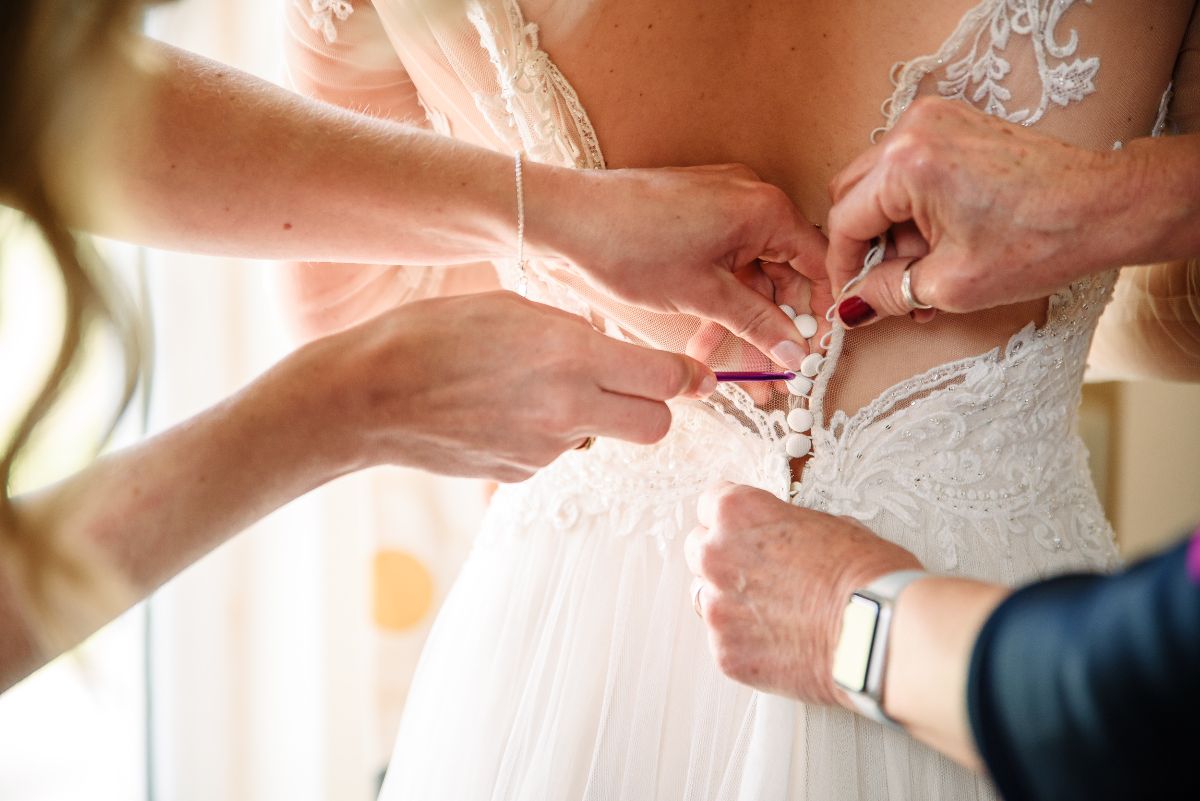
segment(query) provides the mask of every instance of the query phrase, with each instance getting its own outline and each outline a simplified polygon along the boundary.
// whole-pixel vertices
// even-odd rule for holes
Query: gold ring
[[[586,451],[592,448],[596,440],[596,436],[587,436],[584,440],[577,445],[573,450],[582,451]]]

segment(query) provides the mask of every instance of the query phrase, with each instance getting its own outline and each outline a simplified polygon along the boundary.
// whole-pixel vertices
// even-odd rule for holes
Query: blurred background
[[[419,651],[436,609],[457,572],[484,507],[484,488],[477,482],[436,478],[404,470],[379,470],[341,480],[288,506],[195,566],[127,615],[0,698],[0,799],[31,801],[157,801],[374,799]],[[117,444],[166,427],[232,393],[294,345],[279,309],[273,265],[159,253],[106,243],[105,252],[143,292],[155,314],[154,390],[122,429]],[[1200,386],[1104,383],[1087,386],[1080,426],[1091,451],[1093,473],[1125,555],[1136,557],[1200,520]],[[13,384],[0,393],[0,425],[8,424],[19,400],[38,385],[55,343],[59,297],[36,238],[7,220],[1,265],[6,292],[0,296],[0,360]],[[154,10],[146,22],[153,35],[283,84],[280,50],[282,0],[186,0]],[[85,381],[62,419],[61,435],[25,478],[32,487],[80,466],[95,419],[96,398],[113,391],[106,376],[115,355],[96,345]]]

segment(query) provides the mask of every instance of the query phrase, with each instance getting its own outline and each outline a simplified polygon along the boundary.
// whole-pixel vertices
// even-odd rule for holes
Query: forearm
[[[1123,211],[1119,220],[1120,235],[1109,253],[1114,265],[1138,265],[1187,260],[1200,255],[1200,149],[1200,133],[1180,136],[1136,140],[1107,158],[1119,168],[1104,186],[1103,191],[1114,193],[1115,202]],[[1091,233],[1091,238],[1102,242],[1110,234],[1098,228]]]
[[[228,400],[155,437],[104,458],[57,485],[16,500],[17,515],[30,530],[72,553],[88,553],[101,563],[95,567],[121,589],[122,600],[140,598],[239,531],[280,506],[354,466],[325,441],[312,425],[311,394],[291,373],[276,369]],[[40,639],[17,602],[18,586],[10,583],[0,588],[0,687],[6,688],[51,657],[34,644]],[[66,638],[81,640],[95,625],[120,613],[120,608],[94,609],[78,627],[75,620],[62,621]],[[8,572],[0,571],[0,585],[20,578],[19,565],[10,563]]]
[[[1005,587],[959,578],[932,577],[912,583],[899,597],[890,638],[888,665],[883,699],[886,714],[903,725],[912,736],[970,768],[979,770],[980,762],[969,725],[966,703],[966,683],[972,650],[979,632],[988,616],[1010,591]]]
[[[480,261],[515,253],[516,215],[512,157],[399,124],[360,115],[299,96],[221,64],[163,45],[150,46],[160,56],[151,68],[129,66],[125,78],[143,85],[137,108],[128,108],[122,135],[110,138],[88,197],[98,199],[75,210],[80,223],[100,233],[163,248],[268,259],[426,265]],[[569,173],[532,164],[532,182],[547,183],[540,172]]]

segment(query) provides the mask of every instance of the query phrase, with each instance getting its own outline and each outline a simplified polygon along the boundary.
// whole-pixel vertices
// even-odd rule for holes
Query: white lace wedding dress
[[[801,505],[853,517],[917,554],[929,569],[1013,583],[1073,568],[1108,568],[1116,559],[1110,530],[1089,477],[1087,455],[1075,429],[1082,377],[1094,327],[1112,292],[1115,273],[1067,286],[1048,301],[1043,324],[1029,323],[993,350],[961,352],[890,387],[853,412],[827,404],[847,345],[869,353],[871,339],[836,332],[810,398],[753,398],[735,386],[724,386],[714,403],[676,403],[671,434],[651,448],[602,439],[589,452],[569,453],[528,481],[498,490],[478,540],[431,633],[411,692],[382,797],[386,801],[447,799],[628,799],[956,800],[994,798],[990,784],[906,737],[841,710],[809,708],[752,691],[721,676],[709,655],[702,623],[692,612],[681,542],[695,522],[694,503],[701,490],[721,479],[758,486]],[[427,24],[397,0],[356,7],[340,0],[291,0],[292,76],[302,89],[345,104],[402,117],[380,94],[399,85],[441,132],[550,163],[602,169],[605,155],[580,98],[538,44],[538,32],[513,0],[471,2],[466,18]],[[1114,0],[991,0],[970,7],[960,20],[936,21],[950,37],[937,52],[899,65],[881,124],[888,129],[918,93],[936,93],[1031,126],[1056,117],[1059,135],[1106,146],[1165,125],[1167,86],[1192,3],[1174,3],[1161,36],[1171,50],[1161,74],[1148,74],[1105,107],[1104,74],[1098,39],[1112,53],[1122,36],[1104,16]],[[682,350],[696,321],[638,313],[534,263],[532,297],[590,317],[614,336]],[[795,483],[782,444],[787,406],[807,403],[815,415],[812,455]],[[1144,95],[1153,86],[1149,115],[1132,113],[1131,95]],[[1092,103],[1105,123],[1082,122],[1070,115]],[[514,264],[499,264],[501,281],[516,284]]]

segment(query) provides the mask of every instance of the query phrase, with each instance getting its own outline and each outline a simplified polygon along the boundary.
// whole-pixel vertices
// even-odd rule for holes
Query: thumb
[[[798,369],[808,351],[807,345],[791,319],[770,299],[743,284],[731,273],[716,273],[717,284],[713,292],[705,294],[704,305],[693,310],[700,316],[718,322],[734,334],[760,350],[778,364],[792,370]]]
[[[935,253],[920,259],[909,258],[891,259],[879,264],[860,282],[851,286],[848,293],[838,301],[838,316],[847,328],[857,328],[871,323],[883,317],[909,315],[921,322],[932,320],[938,306],[938,292],[933,278],[944,266],[940,263],[944,260]],[[917,302],[934,306],[929,310],[915,310],[905,297],[902,286],[906,269],[909,275],[911,297]]]

